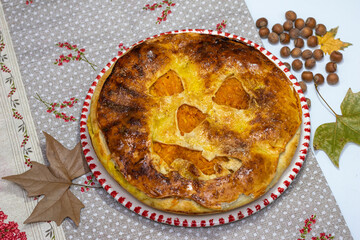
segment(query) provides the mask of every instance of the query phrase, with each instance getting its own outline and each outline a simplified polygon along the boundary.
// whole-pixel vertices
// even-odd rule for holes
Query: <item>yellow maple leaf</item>
[[[329,54],[330,55],[333,51],[342,50],[347,47],[353,44],[345,42],[343,42],[339,39],[335,39],[338,29],[338,27],[336,27],[327,32],[324,36],[317,36],[320,47],[324,52],[325,54]]]

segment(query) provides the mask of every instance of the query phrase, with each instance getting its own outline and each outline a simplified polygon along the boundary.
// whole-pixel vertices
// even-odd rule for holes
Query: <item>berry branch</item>
[[[87,180],[84,181],[84,184],[77,184],[73,183],[72,185],[79,186],[81,186],[81,192],[89,191],[89,188],[101,188],[101,186],[95,186],[95,181],[94,183],[93,175],[89,175],[88,177],[87,175]]]
[[[29,155],[32,151],[31,147],[27,146],[29,140],[29,136],[27,130],[27,126],[24,120],[22,115],[19,113],[17,108],[20,104],[19,99],[14,99],[14,95],[16,91],[16,88],[13,75],[12,74],[10,69],[6,66],[4,62],[7,58],[6,54],[3,54],[3,50],[5,49],[4,37],[3,39],[2,35],[0,30],[0,70],[4,72],[5,73],[9,76],[5,78],[5,84],[9,85],[10,91],[8,94],[8,97],[10,101],[11,108],[13,115],[12,113],[13,118],[20,121],[20,125],[18,125],[18,132],[21,132],[22,134],[23,139],[20,145],[20,148],[22,148],[23,155],[25,162],[25,163],[28,167],[32,167],[31,160],[29,156]]]
[[[217,24],[216,26],[216,30],[221,31],[226,28],[226,22],[228,21],[224,20],[222,22]]]
[[[68,107],[70,108],[74,106],[75,105],[73,104],[78,102],[78,99],[73,97],[74,98],[70,98],[70,101],[64,101],[60,104],[55,102],[54,103],[50,103],[42,99],[39,94],[36,93],[36,95],[35,99],[36,99],[43,103],[47,108],[47,112],[49,113],[53,113],[56,117],[56,118],[60,118],[64,120],[66,122],[73,121],[74,123],[77,119],[73,116],[67,116],[65,113],[57,111],[56,108],[63,108]]]
[[[161,16],[157,18],[156,24],[162,24],[160,23],[167,20],[167,16],[172,13],[171,8],[172,7],[176,4],[171,1],[165,0],[163,1],[159,3],[155,3],[150,6],[149,4],[146,4],[145,7],[143,7],[144,10],[148,10],[153,11],[158,8],[163,8],[161,7],[166,6],[165,10],[163,10]]]
[[[26,240],[27,238],[26,233],[24,232],[20,232],[20,230],[18,228],[18,223],[14,222],[15,221],[10,221],[7,223],[4,221],[9,217],[2,211],[0,211],[0,239],[11,239]]]
[[[124,52],[126,52],[129,48],[123,45],[125,44],[121,43],[119,45],[120,51],[118,51],[118,55],[120,55]]]
[[[304,223],[305,224],[303,228],[299,230],[299,231],[301,235],[299,239],[297,240],[304,240],[306,239],[306,235],[311,232],[312,229],[311,226],[316,223],[316,215],[312,215],[310,218],[305,220]],[[321,240],[334,239],[334,236],[331,236],[331,234],[327,235],[325,233],[321,233],[320,236],[321,237],[312,237],[311,240]]]
[[[94,71],[96,71],[95,67],[97,67],[97,66],[89,61],[84,54],[85,50],[84,48],[79,49],[77,46],[78,45],[72,45],[67,42],[63,43],[60,42],[55,45],[61,48],[65,48],[74,52],[76,54],[74,55],[71,53],[66,56],[64,55],[60,55],[58,60],[57,58],[54,63],[55,65],[62,66],[64,62],[65,63],[72,61],[83,61],[87,63],[91,66]]]
[[[46,233],[45,237],[49,237],[51,240],[55,240],[55,234],[54,229],[50,222],[46,222],[50,225],[50,228],[44,232]]]

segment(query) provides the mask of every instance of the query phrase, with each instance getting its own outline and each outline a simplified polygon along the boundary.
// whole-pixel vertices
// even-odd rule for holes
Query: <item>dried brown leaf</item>
[[[81,146],[79,142],[72,150],[69,150],[62,145],[55,139],[50,135],[45,132],[43,132],[46,138],[46,152],[48,160],[50,164],[49,168],[52,173],[56,176],[61,178],[66,179],[72,180],[89,172],[90,170],[82,155]]]
[[[32,168],[26,172],[18,175],[4,177],[4,179],[15,182],[27,191],[29,197],[42,195],[46,195],[37,205],[25,223],[29,223],[47,221],[55,221],[59,226],[66,217],[71,218],[77,226],[80,221],[80,211],[84,206],[69,189],[72,180],[90,171],[81,153],[81,147],[79,143],[74,149],[69,150],[62,145],[55,139],[47,133],[44,133],[47,141],[47,155],[50,166],[46,166],[36,162],[32,162]]]
[[[24,223],[30,223],[48,221],[55,221],[58,226],[62,223],[63,220],[67,217],[71,218],[78,227],[80,220],[80,210],[85,207],[80,200],[69,190],[64,191],[61,195],[59,191],[54,193],[49,196],[45,196],[37,205],[28,219],[26,219]]]
[[[55,177],[49,170],[47,166],[36,162],[32,162],[32,168],[24,173],[17,175],[8,176],[3,178],[4,179],[14,182],[19,185],[27,191],[29,197],[32,197],[42,195],[48,195],[55,191],[60,191],[64,192],[68,189],[71,184],[71,181],[64,179]]]

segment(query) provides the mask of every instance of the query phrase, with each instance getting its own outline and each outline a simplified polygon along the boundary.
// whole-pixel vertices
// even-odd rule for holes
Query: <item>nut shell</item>
[[[300,34],[303,38],[307,38],[311,36],[312,34],[313,36],[313,30],[309,27],[305,27],[301,30]]]
[[[288,33],[281,33],[279,37],[280,38],[280,42],[283,44],[288,44],[290,41],[290,37]]]
[[[307,90],[307,86],[305,82],[304,81],[300,81],[299,84],[299,85],[301,88],[303,93],[305,93]]]
[[[324,78],[322,74],[318,73],[316,74],[315,74],[314,78],[314,82],[318,85],[320,85],[324,83]]]
[[[296,38],[294,41],[294,43],[295,47],[302,48],[304,45],[304,40],[301,38]]]
[[[284,57],[285,58],[290,56],[290,48],[286,46],[285,46],[280,49],[280,53],[281,57]]]
[[[309,109],[311,106],[311,100],[308,98],[306,98],[306,101]]]
[[[296,28],[292,28],[291,30],[290,28],[289,34],[291,39],[295,39],[299,37],[300,35],[300,30]]]
[[[296,58],[300,57],[302,52],[300,48],[294,48],[291,52],[291,56],[294,58]]]
[[[335,73],[330,73],[329,75],[328,73],[327,79],[327,83],[330,85],[336,85],[334,84],[338,83],[339,79],[338,75]]]
[[[270,31],[267,27],[263,27],[259,29],[259,34],[261,38],[267,38],[270,33]]]
[[[286,67],[287,68],[290,70],[291,70],[291,66],[288,62],[284,62],[284,64]]]
[[[289,20],[288,20],[286,21],[285,21],[283,25],[283,29],[286,31],[290,31],[291,28],[292,30],[293,26],[293,21]]]
[[[311,50],[307,49],[303,51],[301,56],[303,60],[306,60],[311,58],[313,54]]]
[[[308,17],[305,23],[305,26],[310,28],[313,29],[316,27],[316,21],[313,17],[309,17],[309,19]]]
[[[315,51],[314,49],[313,56],[316,61],[318,61],[322,60],[324,56],[324,52],[320,49],[316,49]]]
[[[306,82],[311,82],[313,79],[313,73],[310,71],[303,71],[301,75],[302,80]]]
[[[277,33],[273,32],[272,32],[268,35],[268,39],[271,44],[275,44],[279,42],[279,35]]]
[[[316,66],[316,60],[314,58],[310,58],[306,60],[304,66],[305,64],[305,68],[307,69],[311,69],[314,68],[315,64]]]
[[[337,64],[333,62],[329,62],[327,63],[325,68],[328,73],[334,73],[337,69]]]
[[[256,22],[256,25],[258,28],[267,27],[268,23],[268,20],[266,18],[262,17],[263,18],[259,18]]]
[[[304,28],[305,24],[304,20],[301,18],[299,18],[295,20],[295,25],[294,23],[295,27],[296,28],[300,30]]]
[[[310,36],[307,40],[307,45],[310,47],[316,47],[318,44],[318,38],[315,36]]]
[[[333,51],[330,55],[330,60],[333,62],[338,63],[342,61],[343,57],[342,53],[338,51]]]
[[[272,27],[272,31],[278,34],[281,34],[284,30],[282,25],[278,23],[276,24]]]
[[[326,34],[327,30],[325,25],[323,24],[317,24],[315,28],[315,31],[316,35],[322,36]]]
[[[303,65],[302,61],[298,59],[295,59],[292,63],[292,69],[296,71],[298,71],[302,69]]]
[[[290,10],[285,13],[285,17],[286,19],[291,21],[295,21],[297,17],[297,15],[294,11]]]

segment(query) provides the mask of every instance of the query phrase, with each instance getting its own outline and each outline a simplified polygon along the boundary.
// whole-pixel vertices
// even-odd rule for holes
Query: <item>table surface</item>
[[[344,61],[338,65],[338,74],[340,79],[338,84],[332,86],[325,84],[319,88],[323,96],[332,108],[340,115],[340,106],[341,102],[349,88],[354,92],[360,92],[360,80],[357,75],[360,64],[360,33],[356,30],[358,13],[360,12],[360,1],[346,1],[342,4],[338,1],[334,0],[324,1],[294,1],[272,0],[274,1],[260,0],[254,1],[246,0],[249,9],[255,21],[262,16],[268,19],[270,27],[277,23],[283,23],[285,18],[284,15],[287,10],[294,10],[298,16],[305,20],[309,17],[313,17],[319,22],[323,23],[328,29],[339,26],[337,37],[346,42],[354,44],[343,51]],[[358,201],[360,198],[360,146],[349,142],[345,147],[341,155],[339,170],[335,167],[327,156],[324,151],[314,151],[318,162],[327,180],[355,240],[360,238],[360,230],[359,226],[360,218],[360,207]],[[316,128],[324,123],[336,121],[334,116],[317,95],[313,84],[308,84],[308,89],[305,95],[311,99],[311,107],[310,112],[312,126],[311,133],[314,136]],[[279,51],[282,46],[281,44],[272,45],[265,38],[263,41],[265,48],[279,57]],[[315,67],[314,72],[325,73],[324,67],[327,61],[324,60]],[[301,78],[299,73],[292,72],[299,80]],[[282,59],[285,61],[292,61],[288,59]],[[294,47],[291,43],[289,47]]]

